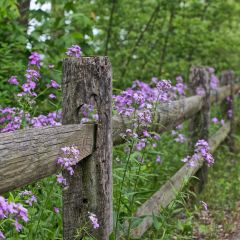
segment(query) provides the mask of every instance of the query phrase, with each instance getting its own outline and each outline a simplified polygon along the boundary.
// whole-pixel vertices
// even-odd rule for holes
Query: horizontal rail
[[[85,124],[83,125],[68,125],[52,127],[47,127],[27,129],[5,133],[1,133],[0,144],[0,194],[31,183],[45,177],[53,174],[57,172],[56,160],[61,147],[68,146],[73,144],[77,146],[80,151],[80,160],[83,159],[91,154],[93,150],[94,136],[94,124]]]
[[[12,190],[53,174],[57,172],[56,159],[62,146],[73,144],[77,144],[81,154],[81,160],[90,155],[93,151],[94,139],[94,124],[85,124],[83,125],[68,125],[53,127],[46,127],[18,130],[13,132],[1,133],[0,144],[0,194]],[[161,104],[158,109],[158,122],[154,129],[159,132],[165,131],[177,125],[196,114],[202,107],[202,96],[192,96],[177,101]],[[116,145],[123,142],[121,135],[126,133],[126,129],[131,128],[131,120],[116,115],[113,118],[113,144]],[[230,87],[226,86],[218,89],[212,94],[212,102],[221,101],[230,94]],[[235,92],[239,90],[240,85],[235,84]]]
[[[138,208],[134,217],[145,217],[141,223],[135,228],[131,232],[131,236],[134,238],[140,238],[148,229],[153,223],[152,214],[158,215],[161,209],[167,207],[170,202],[175,199],[176,196],[179,192],[184,186],[187,181],[193,176],[202,165],[203,161],[199,160],[194,167],[190,167],[186,164],[176,172],[174,176],[169,180],[156,192],[144,203]],[[209,144],[211,152],[214,152],[220,144],[227,136],[230,130],[230,124],[231,123],[227,122],[209,139]],[[126,221],[125,226],[129,225]]]

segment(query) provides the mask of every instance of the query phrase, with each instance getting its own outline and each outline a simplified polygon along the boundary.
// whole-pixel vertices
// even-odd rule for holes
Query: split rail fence
[[[112,116],[112,74],[111,65],[107,57],[85,57],[78,59],[70,58],[63,60],[62,81],[62,126],[26,129],[0,134],[0,194],[4,193],[34,182],[57,172],[56,159],[60,152],[60,147],[76,144],[82,156],[77,165],[73,176],[63,173],[67,179],[68,187],[63,189],[63,239],[68,240],[75,239],[76,230],[86,223],[89,211],[95,213],[99,219],[100,228],[94,231],[93,235],[99,240],[107,240],[113,228],[112,211],[112,146],[123,143],[121,136],[132,124],[130,119],[121,117],[116,115]],[[210,89],[210,73],[206,67],[192,67],[190,71],[190,88],[193,96],[160,105],[157,112],[158,120],[155,129],[159,133],[173,128],[189,118],[191,140],[193,144],[199,139],[204,139],[208,141],[212,152],[226,139],[233,151],[234,145],[232,134],[234,130],[234,116],[228,118],[227,109],[233,109],[233,101],[223,102],[229,95],[232,101],[234,94],[240,90],[240,85],[234,83],[234,74],[231,70],[223,72],[221,79],[222,86],[214,91]],[[140,238],[153,223],[152,214],[156,214],[173,200],[178,192],[183,188],[184,184],[191,176],[196,175],[200,180],[200,188],[204,186],[206,180],[207,167],[201,159],[193,168],[185,165],[155,193],[136,210],[135,217],[145,216],[142,222],[130,232],[133,238]],[[213,136],[209,137],[209,124],[210,104],[220,103],[224,109],[223,113],[228,120]],[[91,102],[95,104],[99,117],[98,123],[79,124],[80,120],[79,116],[82,106]],[[195,95],[197,87],[202,87],[205,91],[204,96]]]

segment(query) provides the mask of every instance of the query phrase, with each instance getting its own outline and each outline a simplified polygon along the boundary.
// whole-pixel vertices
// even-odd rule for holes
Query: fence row
[[[97,239],[107,239],[112,230],[112,146],[124,142],[121,137],[132,124],[131,119],[121,117],[116,115],[112,117],[112,108],[111,66],[107,57],[86,57],[78,59],[69,58],[64,60],[63,65],[62,98],[63,126],[26,129],[8,133],[2,133],[0,141],[0,194],[12,190],[53,174],[57,171],[56,160],[61,147],[74,144],[79,148],[82,157],[75,169],[75,174],[70,177],[67,173],[63,173],[70,185],[63,190],[63,213],[64,239],[74,239],[76,229],[85,223],[89,212],[94,212],[99,218],[100,228],[93,233]],[[212,138],[208,139],[208,123],[210,104],[224,100],[229,95],[233,96],[240,88],[240,84],[232,84],[233,76],[231,72],[225,72],[222,79],[222,83],[231,82],[231,84],[217,89],[210,94],[208,72],[204,67],[192,68],[190,79],[192,84],[191,88],[193,96],[176,101],[161,104],[158,109],[158,123],[155,130],[161,132],[172,128],[184,121],[191,118],[192,134],[192,139],[205,139],[209,141],[212,152],[233,129],[233,122],[226,123]],[[200,161],[196,168],[190,170],[185,166],[178,171],[166,184],[138,209],[136,216],[140,216],[159,211],[160,206],[166,206],[175,196],[174,190],[178,191],[182,188],[184,179],[189,178],[203,165]],[[94,102],[99,116],[98,124],[87,124],[79,125],[80,120],[79,115],[82,105]],[[151,218],[147,217],[137,228],[132,231],[132,236],[141,236],[151,224]],[[199,85],[205,89],[205,96],[199,96],[194,92]]]

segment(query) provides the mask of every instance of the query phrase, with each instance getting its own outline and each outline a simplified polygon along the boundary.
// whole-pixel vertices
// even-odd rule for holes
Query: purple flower
[[[175,87],[172,88],[176,91],[174,92],[176,92],[180,95],[185,95],[185,91],[187,88],[185,84],[183,82],[183,78],[181,76],[177,76],[176,79],[177,82]]]
[[[27,79],[27,81],[34,80],[38,80],[40,77],[40,73],[37,71],[33,69],[27,69],[26,72],[25,76]]]
[[[61,173],[55,176],[57,176],[57,182],[64,185],[65,187],[67,184],[66,179],[63,177]]]
[[[162,161],[160,156],[158,155],[156,158],[156,162],[159,163]]]
[[[213,165],[214,161],[213,157],[212,156],[209,151],[210,151],[208,143],[204,140],[198,140],[196,144],[195,145],[195,153],[199,155],[206,161],[208,166],[209,166]]]
[[[221,125],[223,126],[225,123],[224,119],[221,119]]]
[[[75,166],[79,160],[80,155],[80,151],[74,146],[69,146],[71,147],[62,147],[61,150],[63,154],[63,157],[61,156],[57,158],[57,164],[61,166],[61,168],[67,170],[72,176],[74,173],[73,166]]]
[[[219,122],[218,118],[214,117],[213,119],[212,117],[212,121],[215,125],[216,124]]]
[[[154,134],[154,139],[158,141],[160,140],[160,136],[158,134]]]
[[[171,81],[169,80],[162,80],[158,82],[156,86],[159,94],[159,100],[163,102],[167,102],[169,99],[169,92],[172,88]]]
[[[91,222],[94,229],[100,228],[99,227],[98,220],[95,214],[89,212],[89,218]]]
[[[36,196],[32,193],[32,191],[25,190],[19,193],[20,196],[27,196],[29,197],[25,200],[25,204],[26,203],[31,206],[32,206],[33,202],[37,202]]]
[[[36,52],[32,52],[29,58],[29,65],[37,65],[35,66],[40,67],[40,62],[41,58],[40,60],[40,54]]]
[[[55,207],[54,208],[54,211],[57,215],[60,211],[59,208]]]
[[[205,94],[205,90],[201,87],[197,87],[196,92],[196,94],[200,96],[204,96]]]
[[[141,121],[139,122],[144,124],[146,125],[150,124],[152,122],[152,118],[151,111],[149,110],[145,110],[143,111],[138,113],[138,120]]]
[[[232,109],[229,109],[227,112],[228,118],[231,119],[233,115],[233,113]]]
[[[206,211],[208,211],[208,206],[206,202],[202,201],[200,201],[200,202],[205,210]]]
[[[140,151],[144,148],[146,147],[146,139],[139,139],[141,140],[137,142],[136,144],[136,148],[139,152]]]
[[[36,87],[36,83],[35,82],[30,80],[30,81],[27,82],[22,85],[22,88],[24,92],[29,92],[30,94],[32,89],[33,91]]]
[[[37,200],[35,195],[32,195],[31,197],[24,201],[31,206],[32,206],[33,202],[35,202],[36,204]]]
[[[19,83],[16,77],[17,76],[13,76],[7,81],[11,84],[14,85],[18,85]]]
[[[50,94],[49,95],[50,100],[51,99],[55,99],[56,97],[56,95],[52,93]]]
[[[56,89],[61,87],[60,86],[55,80],[51,80],[49,85],[48,83],[47,86],[48,88],[52,87]]]
[[[81,50],[80,46],[76,45],[72,45],[73,46],[67,49],[69,50],[65,53],[69,56],[72,57],[80,58],[81,54]]]
[[[5,237],[2,231],[0,231],[0,239],[5,239]]]
[[[146,137],[150,137],[152,135],[149,134],[147,130],[144,130],[143,132],[143,136]]]
[[[217,89],[218,85],[219,85],[219,81],[217,77],[216,77],[213,73],[210,78],[210,88],[214,90]]]
[[[178,134],[178,135],[175,139],[176,142],[184,143],[186,141],[186,137],[182,134]]]
[[[22,225],[17,221],[19,220],[15,220],[14,223],[13,223],[15,227],[17,232],[20,232],[22,228]]]

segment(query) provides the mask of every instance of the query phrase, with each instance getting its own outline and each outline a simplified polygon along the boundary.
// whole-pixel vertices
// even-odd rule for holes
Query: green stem
[[[140,173],[142,164],[140,161],[139,166],[137,170],[136,175],[137,179],[136,177],[133,190],[133,192],[135,192],[137,187],[139,178],[138,177]],[[132,218],[131,217],[129,222],[128,226],[127,235],[127,240],[129,240],[130,235],[130,231],[132,222]],[[129,208],[131,212],[131,216],[132,216],[132,210],[134,199],[135,194],[133,194],[129,207]],[[141,162],[142,161],[144,157],[144,153],[141,158]]]
[[[128,156],[126,165],[124,171],[123,177],[121,182],[120,193],[118,200],[117,209],[117,214],[116,219],[115,230],[114,237],[115,235],[114,239],[116,239],[117,235],[117,230],[118,224],[119,214],[121,201],[122,193],[123,186],[127,171],[129,162],[130,162],[130,156],[131,156],[134,144],[134,140],[133,139],[132,143]]]

